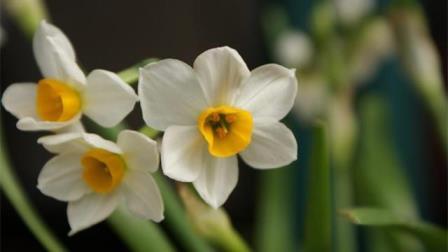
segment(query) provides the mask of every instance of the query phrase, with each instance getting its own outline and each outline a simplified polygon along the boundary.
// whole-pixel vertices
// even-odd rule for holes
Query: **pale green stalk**
[[[42,0],[4,0],[3,3],[5,9],[9,14],[16,22],[28,38],[32,38],[36,29],[40,23],[40,21],[44,19],[48,20],[49,18],[47,10],[45,4]]]
[[[1,147],[0,156],[0,185],[3,192],[17,212],[20,217],[45,249],[52,252],[67,251],[64,247],[40,218],[31,204],[11,168],[8,158],[7,149],[4,142],[3,136],[3,132],[0,125],[0,143]]]

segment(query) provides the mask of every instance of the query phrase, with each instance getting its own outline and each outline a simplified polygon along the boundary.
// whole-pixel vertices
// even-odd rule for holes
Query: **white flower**
[[[279,122],[292,108],[297,90],[297,83],[294,71],[275,64],[270,64],[259,67],[250,72],[240,55],[228,46],[209,50],[198,56],[194,63],[194,68],[178,60],[168,59],[144,67],[140,72],[139,91],[144,120],[149,126],[165,132],[162,144],[162,165],[164,174],[178,181],[192,182],[199,194],[207,203],[216,208],[223,204],[236,185],[238,178],[237,153],[247,163],[255,168],[264,169],[279,167],[289,164],[297,158],[297,143],[291,131],[283,124]]]
[[[163,204],[159,190],[153,178],[150,173],[154,172],[158,169],[159,161],[158,151],[156,142],[135,131],[125,130],[120,133],[116,144],[103,139],[95,134],[79,133],[68,133],[43,137],[38,140],[47,150],[58,155],[45,164],[38,178],[38,187],[42,193],[55,199],[68,202],[67,214],[69,223],[71,228],[70,235],[89,227],[107,218],[121,202],[125,202],[130,212],[139,217],[146,219],[151,219],[158,222],[163,219]]]
[[[112,127],[121,121],[133,108],[138,98],[132,88],[130,87],[115,74],[104,70],[94,70],[86,77],[76,63],[75,53],[69,40],[57,27],[42,21],[34,37],[33,44],[34,54],[44,78],[37,83],[19,83],[9,86],[5,91],[2,98],[2,103],[6,110],[11,113],[19,119],[17,126],[20,130],[30,131],[43,130],[57,130],[78,123],[82,114],[86,115],[94,121],[105,127]]]

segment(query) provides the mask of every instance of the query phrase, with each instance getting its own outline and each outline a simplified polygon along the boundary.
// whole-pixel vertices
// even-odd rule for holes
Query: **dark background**
[[[269,61],[260,26],[261,8],[269,1],[241,0],[213,1],[161,1],[113,0],[108,1],[92,0],[64,1],[51,0],[47,2],[53,23],[66,33],[74,45],[79,60],[87,70],[101,68],[117,72],[148,57],[169,58],[177,58],[191,64],[196,56],[207,49],[218,46],[227,45],[236,49],[245,60],[251,69]],[[42,133],[21,132],[14,127],[17,120],[2,108],[1,113],[5,136],[13,167],[28,196],[46,222],[70,249],[76,251],[106,250],[115,251],[126,251],[125,247],[104,222],[69,238],[65,235],[69,230],[65,212],[66,204],[42,195],[36,188],[38,173],[50,156],[43,148],[36,144],[36,140]],[[2,25],[7,34],[7,39],[1,50],[1,71],[0,80],[2,92],[12,82],[37,81],[41,76],[34,60],[31,45],[6,14],[2,11]],[[257,173],[252,170],[240,167],[240,181],[225,206],[229,212],[235,226],[249,241],[253,241],[256,189]],[[42,248],[25,226],[2,193],[1,208],[1,249],[8,251],[40,251]],[[445,80],[446,78],[447,32],[446,1],[425,1],[423,3],[434,39],[442,56]],[[429,218],[439,224],[446,226],[446,191],[435,198],[439,205],[433,203]],[[136,111],[128,119],[135,129],[143,125],[138,104]],[[446,165],[442,155],[436,155],[440,158],[430,165],[440,167]],[[427,134],[429,143],[436,142],[434,133],[430,130]],[[282,3],[290,3],[294,1],[275,1]]]

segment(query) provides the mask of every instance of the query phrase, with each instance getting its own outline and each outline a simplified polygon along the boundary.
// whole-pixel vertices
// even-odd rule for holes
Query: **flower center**
[[[107,193],[113,191],[121,182],[123,178],[125,169],[126,167],[124,162],[120,155],[107,151],[103,149],[92,149],[85,153],[81,159],[83,170],[82,177],[89,187],[94,191],[98,193]]]
[[[50,79],[43,79],[38,82],[37,91],[37,95],[36,104],[37,114],[42,120],[51,121],[67,121],[74,117],[81,109],[81,100],[77,91],[72,88],[66,84],[58,80]]]
[[[220,157],[228,157],[234,155],[243,150],[248,146],[251,141],[253,122],[252,115],[247,111],[228,106],[220,106],[218,107],[211,107],[202,112],[198,120],[198,126],[199,130],[207,142],[209,151],[213,156]]]

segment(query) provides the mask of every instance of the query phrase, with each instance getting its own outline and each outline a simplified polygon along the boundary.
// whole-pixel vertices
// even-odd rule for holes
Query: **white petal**
[[[33,39],[33,48],[36,59],[40,69],[41,69],[43,75],[47,78],[54,78],[75,85],[81,85],[85,83],[85,76],[77,64],[75,54],[72,45],[65,35],[56,27],[44,21],[42,21]]]
[[[206,168],[202,170],[202,171],[198,178],[193,183],[200,196],[210,205],[215,208],[220,207],[226,200],[237,184],[238,178],[238,162],[236,156],[234,156],[227,158],[217,158],[210,156],[204,160],[206,160]]]
[[[72,150],[76,150],[80,152],[84,152],[92,148],[97,148],[104,149],[113,153],[122,154],[121,149],[114,143],[110,141],[106,140],[95,134],[93,134],[74,132],[76,133],[69,133],[61,134],[46,136],[39,138],[37,142],[50,152],[55,153],[61,153],[68,152]]]
[[[43,76],[56,76],[58,72],[56,64],[53,57],[54,57],[53,52],[55,46],[64,52],[70,60],[75,61],[75,53],[73,47],[68,39],[64,33],[60,29],[53,25],[48,23],[44,19],[40,24],[34,36],[33,41],[33,48],[36,60],[38,65],[42,72]],[[54,42],[52,45],[48,39],[48,38],[52,38]]]
[[[37,85],[34,83],[17,83],[9,86],[4,92],[2,98],[2,104],[6,110],[18,118],[29,117],[36,117],[36,89]]]
[[[243,85],[234,106],[245,109],[251,112],[254,118],[272,118],[278,120],[282,119],[292,108],[297,92],[297,81],[294,74],[295,70],[291,70],[275,64],[267,64],[259,67],[253,70],[250,77]]]
[[[76,201],[69,202],[68,205],[67,212],[69,224],[71,228],[69,235],[72,235],[80,231],[98,223],[105,219],[114,211],[118,204],[120,199],[120,195],[116,190],[116,192],[107,194],[105,195],[94,193],[89,194]]]
[[[47,162],[40,173],[38,179],[38,188],[42,193],[46,195],[62,201],[70,201],[77,200],[87,193],[91,191],[82,179],[81,153],[77,152],[69,152],[56,156]]]
[[[208,168],[205,159],[208,155],[207,145],[200,135],[196,126],[170,126],[165,132],[162,142],[162,168],[165,175],[173,179],[184,182],[191,182],[196,180],[202,170]]]
[[[125,130],[120,132],[117,139],[117,144],[124,154],[121,155],[125,158],[128,168],[134,170],[138,170],[142,171],[153,172],[157,171],[159,164],[159,152],[157,147],[157,143],[153,140],[142,134],[138,132],[129,130]]]
[[[198,75],[202,87],[204,91],[209,105],[214,106],[225,104],[233,104],[234,99],[241,84],[245,79],[249,77],[250,72],[243,60],[236,50],[228,47],[220,47],[207,50],[198,56],[194,62],[194,69]]]
[[[86,131],[81,121],[80,120],[78,121],[73,123],[67,126],[60,129],[54,130],[54,133],[58,134],[73,133],[81,133],[86,132]]]
[[[164,130],[171,125],[196,125],[198,116],[207,106],[206,100],[196,75],[190,66],[180,61],[172,59],[168,59],[149,64],[140,70],[140,76],[138,90],[144,119],[147,125],[159,130]]]
[[[84,102],[84,113],[93,120],[102,126],[107,127],[112,127],[116,125],[126,117],[133,109],[135,104],[139,100],[133,89],[115,74],[111,72],[103,70],[94,70],[88,75],[86,88],[83,94]]]
[[[239,154],[246,163],[255,168],[263,169],[278,168],[289,164],[297,159],[297,142],[292,132],[282,123],[270,120],[256,120],[254,123],[255,127],[254,128],[251,142],[247,149]]]
[[[131,213],[141,218],[155,220],[153,221],[159,222],[164,219],[164,214],[163,216],[164,208],[162,198],[158,187],[152,176],[148,173],[143,171],[135,171],[129,171],[124,182],[123,189],[124,196],[128,207]]]
[[[69,58],[66,53],[61,50],[62,49],[54,48],[53,55],[56,66],[56,70],[58,71],[56,76],[46,76],[44,77],[55,78],[61,80],[72,86],[74,88],[79,91],[82,91],[86,84],[86,78],[83,72],[75,61]],[[50,43],[53,43],[51,39],[49,37]]]
[[[36,117],[25,117],[20,119],[17,123],[17,128],[24,131],[42,131],[40,130],[49,131],[55,131],[68,126],[72,124],[76,123],[80,120],[81,116],[81,113],[78,113],[78,114],[68,121],[62,122],[43,121]]]

